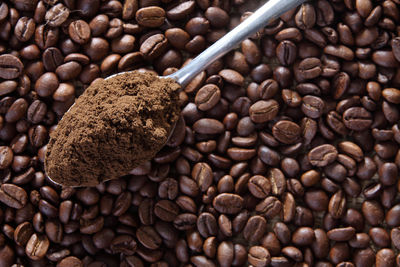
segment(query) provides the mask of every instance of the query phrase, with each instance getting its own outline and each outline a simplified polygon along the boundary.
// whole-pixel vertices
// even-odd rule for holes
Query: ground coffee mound
[[[77,99],[76,103],[60,122],[51,136],[47,149],[45,167],[48,176],[56,182],[65,186],[94,186],[106,180],[114,179],[126,174],[135,167],[155,156],[165,143],[179,115],[178,94],[179,85],[171,79],[161,79],[151,73],[135,72],[118,75],[111,79],[95,82]]]

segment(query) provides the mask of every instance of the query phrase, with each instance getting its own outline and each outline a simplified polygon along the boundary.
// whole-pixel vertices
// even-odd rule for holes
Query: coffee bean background
[[[122,71],[141,69],[167,75],[174,72],[250,15],[264,1],[248,0],[12,0],[0,2],[0,266],[124,266],[254,266],[383,267],[400,266],[400,25],[400,0],[314,0],[286,13],[246,40],[235,50],[215,62],[191,81],[180,95],[182,115],[167,145],[151,160],[131,171],[129,175],[89,188],[68,188],[54,184],[43,172],[43,162],[49,135],[76,98],[95,80]]]

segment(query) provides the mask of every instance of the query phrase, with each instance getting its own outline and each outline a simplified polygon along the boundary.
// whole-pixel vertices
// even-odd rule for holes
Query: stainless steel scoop
[[[165,78],[171,78],[178,82],[183,88],[197,75],[204,70],[216,60],[220,58],[239,45],[244,40],[255,33],[260,29],[265,26],[271,21],[277,18],[284,13],[302,4],[306,0],[269,0],[249,17],[211,46],[204,51],[175,73],[167,76],[162,76]],[[110,79],[125,72],[121,72],[110,76],[105,79]]]
[[[271,21],[277,18],[284,13],[292,9],[306,1],[304,0],[270,0],[261,7],[249,17],[219,40],[179,70],[172,74],[167,76],[163,76],[160,78],[172,78],[184,88],[194,77],[204,70],[216,60],[220,58],[230,51],[235,48],[244,40],[255,33],[260,29],[266,26]],[[106,77],[107,80],[127,72],[122,72]],[[173,129],[170,134],[171,136]]]

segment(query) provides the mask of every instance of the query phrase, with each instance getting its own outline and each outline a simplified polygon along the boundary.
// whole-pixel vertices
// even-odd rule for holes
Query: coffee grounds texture
[[[47,149],[45,163],[45,169],[48,176],[55,182],[65,186],[94,186],[104,181],[118,178],[129,173],[134,168],[154,157],[166,142],[171,131],[179,116],[178,91],[180,87],[174,80],[161,78],[150,72],[143,72],[135,71],[130,73],[124,73],[110,79],[96,81],[76,100],[76,104],[66,113],[51,136]]]

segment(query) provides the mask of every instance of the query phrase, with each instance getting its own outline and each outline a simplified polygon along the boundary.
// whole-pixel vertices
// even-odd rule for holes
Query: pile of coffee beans
[[[155,266],[247,266],[390,267],[400,265],[400,123],[400,0],[314,0],[286,13],[246,40],[234,51],[217,61],[191,81],[180,95],[182,115],[170,140],[154,159],[133,170],[129,175],[89,188],[69,188],[56,185],[43,173],[43,161],[49,136],[62,116],[91,82],[117,72],[138,69],[150,69],[161,75],[171,74],[250,15],[264,1],[250,0],[0,0],[0,266],[26,266]]]

